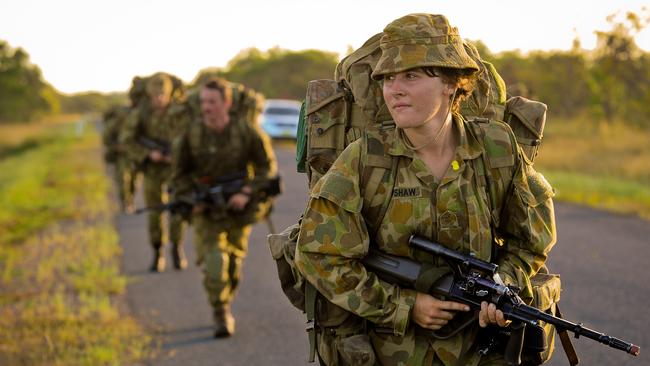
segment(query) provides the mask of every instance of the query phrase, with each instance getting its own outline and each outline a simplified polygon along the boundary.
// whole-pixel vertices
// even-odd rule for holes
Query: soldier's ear
[[[449,97],[456,93],[457,85],[444,83],[444,92],[443,90],[444,95],[448,96]]]

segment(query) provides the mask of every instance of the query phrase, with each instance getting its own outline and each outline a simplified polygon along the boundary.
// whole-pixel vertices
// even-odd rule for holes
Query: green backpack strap
[[[390,204],[397,174],[399,158],[388,154],[385,142],[394,127],[394,123],[391,121],[380,124],[378,131],[367,131],[364,135],[366,150],[365,159],[362,159],[361,174],[361,187],[363,198],[363,215],[369,230],[369,238],[374,239]],[[387,191],[383,194],[378,194],[378,190],[382,183],[386,183]],[[377,201],[382,198],[381,202]]]
[[[493,178],[491,172],[491,168],[486,149],[483,149],[483,153],[481,154],[481,158],[476,160],[477,165],[476,168],[477,173],[480,178],[480,185],[484,186],[487,194],[490,211],[491,226],[494,227],[496,222],[498,222],[497,216],[499,211],[498,208],[497,193],[494,186],[491,182]],[[489,123],[489,119],[479,118],[471,119],[466,123],[472,128],[470,130],[476,139],[481,145],[485,145],[485,131],[481,128],[480,123]]]
[[[388,179],[388,192],[379,208],[368,212],[374,213],[370,219],[366,221],[368,226],[370,238],[374,238],[376,235],[389,206],[392,197],[392,193],[397,173],[397,170],[399,159],[395,157],[386,159],[390,161],[390,165],[387,167],[383,165],[374,165],[369,167],[370,172],[368,175],[368,180],[363,184],[364,206],[367,202],[369,204],[376,195],[380,184],[384,179]],[[385,165],[385,162],[380,163]]]
[[[307,144],[308,146],[305,114],[306,110],[306,101],[303,99],[299,115],[299,120],[297,133],[296,138],[296,164],[297,172],[302,173],[307,173],[306,159],[307,161]]]
[[[476,169],[479,180],[479,184],[485,187],[489,205],[492,236],[496,244],[493,248],[491,257],[495,258],[497,254],[496,250],[504,244],[504,242],[497,230],[500,224],[500,218],[506,192],[510,187],[510,179],[503,179],[512,175],[516,150],[516,146],[513,146],[513,155],[497,155],[492,152],[491,145],[494,145],[494,134],[499,134],[498,139],[503,140],[507,137],[513,144],[517,144],[507,136],[507,130],[500,128],[494,128],[498,122],[485,118],[473,118],[466,122],[475,139],[483,146],[483,152],[480,159],[476,159]]]

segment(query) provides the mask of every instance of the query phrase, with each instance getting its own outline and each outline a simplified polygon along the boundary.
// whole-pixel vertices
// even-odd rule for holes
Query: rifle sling
[[[314,362],[316,353],[317,346],[316,321],[315,317],[316,309],[316,304],[317,290],[312,284],[305,280],[305,309],[307,320],[307,330],[309,342],[309,355],[308,362]]]
[[[556,327],[557,332],[559,336],[564,350],[568,360],[571,366],[578,365],[580,361],[575,349],[566,329],[560,329]],[[559,308],[559,304],[556,304],[556,314],[558,318],[563,318]]]

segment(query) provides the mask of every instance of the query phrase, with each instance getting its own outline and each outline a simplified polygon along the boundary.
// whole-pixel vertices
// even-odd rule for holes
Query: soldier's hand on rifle
[[[487,302],[483,301],[481,304],[481,309],[479,313],[479,325],[484,328],[491,324],[495,324],[501,327],[505,327],[512,321],[506,320],[502,311],[496,309],[496,305],[492,303],[488,304]]]
[[[199,203],[194,204],[192,208],[192,213],[195,214],[201,214],[206,210],[207,206],[206,204],[202,202],[197,202]]]
[[[250,200],[250,197],[252,193],[252,188],[249,186],[244,186],[239,193],[236,193],[231,196],[228,202],[228,206],[232,209],[238,211],[243,211],[246,206]]]
[[[148,156],[151,161],[156,162],[161,162],[166,161],[166,157],[161,151],[157,150],[151,150]]]
[[[421,327],[433,330],[439,330],[449,322],[455,315],[457,311],[470,311],[470,306],[456,302],[439,300],[430,295],[418,292],[412,312],[411,317]]]

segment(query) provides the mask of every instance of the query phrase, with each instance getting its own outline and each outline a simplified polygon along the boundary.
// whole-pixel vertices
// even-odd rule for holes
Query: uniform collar
[[[471,128],[461,115],[457,114],[453,114],[453,120],[454,126],[459,133],[459,145],[457,146],[455,155],[464,160],[471,160],[477,158],[483,151],[482,145],[477,141],[473,133],[470,132]],[[397,128],[394,129],[391,147],[388,151],[389,154],[395,156],[405,156],[414,159],[414,153],[415,152],[405,146],[404,142],[400,136]]]

